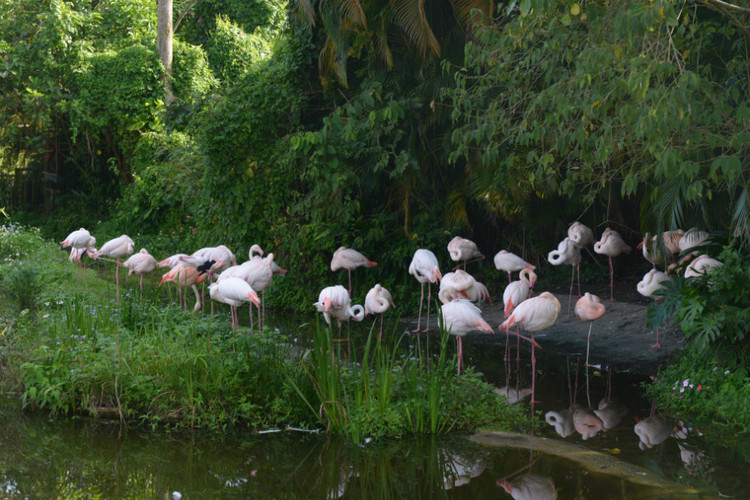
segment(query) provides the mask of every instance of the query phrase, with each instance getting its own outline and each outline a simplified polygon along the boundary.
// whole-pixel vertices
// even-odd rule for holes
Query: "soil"
[[[676,352],[685,346],[685,335],[675,326],[659,329],[660,348],[650,348],[656,341],[656,331],[646,327],[647,307],[651,300],[640,295],[632,281],[624,282],[615,282],[613,303],[608,300],[610,294],[608,283],[582,285],[582,292],[588,291],[600,297],[607,308],[604,316],[594,322],[591,332],[590,363],[613,366],[619,370],[648,375],[654,375],[659,367],[665,365]],[[535,334],[535,339],[542,347],[546,354],[554,353],[564,356],[580,356],[585,359],[589,323],[578,320],[575,316],[574,307],[578,297],[574,294],[570,303],[570,319],[567,318],[569,300],[567,287],[552,287],[547,290],[555,294],[561,305],[561,311],[555,325]],[[503,307],[500,296],[492,305],[486,303],[479,306],[483,317],[494,329],[503,322]],[[492,333],[470,332],[465,338],[466,343],[505,342],[505,333]],[[416,328],[417,317],[405,321],[410,330]],[[437,323],[430,319],[431,333],[437,334]],[[545,290],[535,290],[535,296]]]

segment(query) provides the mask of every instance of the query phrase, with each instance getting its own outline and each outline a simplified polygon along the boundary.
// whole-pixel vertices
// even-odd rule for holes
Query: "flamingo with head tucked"
[[[396,307],[389,291],[378,283],[371,289],[368,292],[365,299],[365,315],[372,314],[380,314],[380,324],[379,339],[382,340],[383,320],[384,313],[392,306]]]
[[[77,268],[77,279],[80,280],[80,273],[82,258],[84,253],[88,254],[95,252],[96,239],[92,237],[88,230],[82,228],[69,234],[64,240],[60,242],[61,248],[72,247],[71,254],[73,249],[77,249],[78,258],[74,258]],[[85,262],[83,266],[85,278]]]
[[[497,269],[508,273],[508,281],[511,282],[511,273],[519,271],[523,269],[535,270],[535,266],[531,265],[522,258],[515,254],[501,249],[494,257],[494,264]]]
[[[666,273],[652,268],[650,271],[646,273],[640,282],[636,286],[638,292],[643,296],[651,298],[658,301],[661,297],[655,294],[656,291],[664,288],[664,283],[672,280]],[[656,332],[657,339],[655,344],[650,347],[652,348],[657,348],[661,347],[659,340],[659,330],[657,327]]]
[[[348,248],[342,246],[337,249],[332,258],[331,265],[331,270],[335,272],[341,269],[346,269],[348,273],[349,285],[348,292],[350,296],[352,292],[351,279],[351,271],[359,267],[372,267],[377,266],[377,263],[368,259],[362,254],[354,249]]]
[[[466,265],[469,261],[472,262],[483,260],[485,257],[479,250],[475,242],[471,240],[457,236],[456,236],[448,243],[447,248],[450,254],[451,259],[456,262],[463,262],[463,269],[466,270]],[[453,269],[457,269],[462,266],[460,264]]]
[[[594,246],[594,251],[599,254],[607,255],[609,260],[610,274],[610,289],[611,295],[609,300],[614,302],[613,293],[613,276],[614,274],[612,258],[620,255],[623,253],[629,253],[633,249],[628,245],[627,245],[621,235],[616,231],[610,228],[606,228],[601,238]]]
[[[579,243],[567,236],[564,240],[559,243],[557,249],[548,253],[548,261],[553,265],[572,265],[571,278],[571,282],[569,294],[569,300],[568,311],[566,321],[570,320],[570,309],[572,302],[572,295],[575,273],[578,268],[578,294],[580,297],[580,266],[581,256]]]

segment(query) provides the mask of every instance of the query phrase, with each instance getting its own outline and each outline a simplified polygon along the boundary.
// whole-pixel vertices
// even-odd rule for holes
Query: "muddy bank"
[[[613,366],[617,369],[648,375],[655,374],[658,367],[666,364],[676,351],[685,346],[685,336],[675,327],[661,329],[659,333],[661,348],[650,348],[656,341],[656,332],[646,327],[647,307],[650,301],[638,294],[632,282],[615,283],[614,302],[609,302],[609,284],[588,285],[582,288],[582,292],[588,291],[602,298],[606,307],[606,314],[592,325],[590,363]],[[585,358],[589,323],[577,320],[573,310],[577,298],[574,293],[570,306],[570,320],[566,320],[569,302],[567,290],[548,288],[561,302],[561,312],[554,326],[536,334],[535,338],[547,355],[552,352],[562,355],[579,356]],[[491,304],[486,303],[480,306],[484,319],[495,328],[504,321],[500,293]],[[496,335],[474,332],[467,334],[464,341],[472,343],[505,343],[505,334],[498,331]],[[411,330],[417,327],[417,316],[404,320],[405,328]],[[437,324],[433,310],[430,325],[430,335],[438,335]],[[535,290],[535,295],[545,290]]]

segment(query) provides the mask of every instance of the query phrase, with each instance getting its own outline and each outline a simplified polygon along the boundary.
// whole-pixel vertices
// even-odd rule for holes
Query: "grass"
[[[244,327],[233,333],[225,315],[192,314],[164,301],[151,278],[141,301],[133,279],[116,300],[109,265],[103,279],[89,268],[85,281],[76,280],[76,269],[54,243],[43,241],[37,230],[12,226],[0,228],[0,294],[6,298],[0,307],[3,324],[0,328],[0,391],[21,401],[25,409],[57,415],[88,415],[153,426],[204,427],[215,429],[231,427],[285,427],[322,428],[356,442],[378,437],[470,431],[484,425],[507,429],[528,428],[528,418],[520,406],[508,406],[473,370],[456,377],[455,359],[447,356],[448,335],[443,331],[439,349],[430,362],[430,370],[421,365],[416,352],[408,351],[395,329],[383,343],[371,332],[362,346],[353,346],[350,358],[319,323],[314,330],[313,347],[299,356],[285,336],[267,331],[259,334]]]

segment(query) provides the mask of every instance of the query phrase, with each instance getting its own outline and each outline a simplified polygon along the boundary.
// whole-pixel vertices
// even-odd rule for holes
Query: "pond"
[[[268,433],[232,432],[220,436],[198,431],[191,433],[155,431],[82,420],[49,420],[39,416],[27,416],[11,409],[1,410],[0,495],[6,498],[414,498],[666,498],[714,498],[718,493],[749,499],[748,473],[728,456],[723,458],[708,450],[701,456],[701,439],[689,439],[680,443],[673,437],[650,449],[641,450],[634,430],[635,417],[646,418],[651,404],[640,397],[640,385],[646,377],[627,373],[612,373],[610,395],[627,409],[618,426],[584,441],[578,433],[563,439],[545,424],[540,436],[526,439],[490,436],[480,445],[463,436],[406,440],[384,440],[356,446],[316,433],[269,429]],[[573,398],[583,407],[596,406],[608,390],[607,371],[583,366],[575,360],[538,352],[537,409],[542,413],[567,408]],[[464,342],[466,363],[483,372],[485,379],[495,385],[521,389],[528,387],[531,373],[528,352],[522,351],[519,362],[512,350],[509,365],[503,362],[505,345],[501,342]],[[309,342],[304,333],[312,328],[313,319],[307,318],[301,328],[298,320],[268,315],[268,326],[279,331],[301,332],[295,339],[301,351]],[[351,325],[352,342],[360,346],[373,321]],[[680,446],[700,457],[687,467]]]

